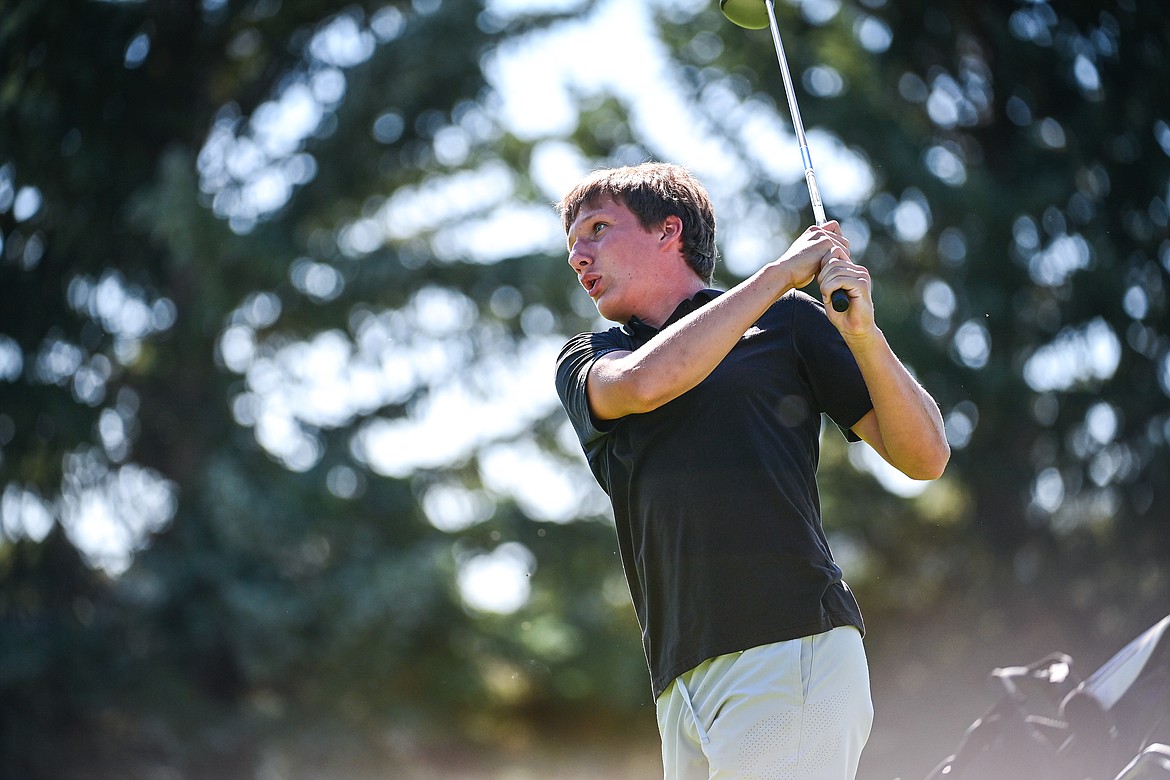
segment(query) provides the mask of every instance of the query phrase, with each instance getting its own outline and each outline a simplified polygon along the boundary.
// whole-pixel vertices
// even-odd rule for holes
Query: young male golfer
[[[558,204],[568,238],[568,261],[602,316],[622,326],[572,338],[557,359],[556,386],[595,476],[612,501],[622,561],[643,637],[662,741],[665,778],[853,779],[873,716],[859,607],[833,558],[822,527],[816,478],[821,413],[826,413],[851,440],[862,439],[912,479],[937,479],[950,457],[937,404],[904,368],[875,323],[868,271],[850,261],[848,243],[835,222],[806,230],[783,255],[725,293],[710,289],[716,257],[714,214],[704,187],[682,167],[653,163],[592,173]],[[825,299],[838,287],[849,294],[850,308],[838,313],[798,290],[816,279]]]

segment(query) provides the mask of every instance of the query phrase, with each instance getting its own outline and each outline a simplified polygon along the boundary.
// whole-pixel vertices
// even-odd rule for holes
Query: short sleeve
[[[594,362],[603,355],[619,350],[632,349],[634,345],[623,343],[620,332],[615,329],[601,333],[581,333],[569,340],[562,349],[557,359],[555,383],[559,398],[585,451],[590,451],[590,445],[606,433],[591,414],[586,389],[587,376]]]
[[[797,304],[794,308],[794,335],[800,360],[818,408],[832,419],[849,441],[859,441],[859,437],[850,430],[872,407],[872,401],[863,377],[854,357],[837,329],[828,318],[821,302],[802,292],[794,295]]]

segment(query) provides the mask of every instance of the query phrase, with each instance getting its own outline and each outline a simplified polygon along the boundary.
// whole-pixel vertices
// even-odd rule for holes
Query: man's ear
[[[663,222],[660,229],[660,240],[664,241],[670,239],[681,240],[682,228],[682,219],[676,215],[669,215]]]

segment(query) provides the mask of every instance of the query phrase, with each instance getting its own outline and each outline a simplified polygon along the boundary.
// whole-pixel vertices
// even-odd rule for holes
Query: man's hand
[[[798,237],[784,254],[770,265],[786,274],[789,287],[804,288],[816,280],[820,289],[823,302],[831,321],[845,336],[861,337],[871,332],[875,327],[868,269],[852,262],[849,251],[849,241],[843,235],[838,221],[829,221],[823,225],[808,228]],[[831,305],[831,294],[840,289],[850,298],[850,308],[845,312],[837,312]]]
[[[842,235],[840,225],[835,221],[830,221],[821,226],[813,226],[806,229],[777,260],[770,265],[778,269],[783,269],[788,276],[789,287],[802,288],[812,283],[821,272],[823,267],[832,259],[848,261],[848,240]]]
[[[872,336],[877,330],[869,269],[851,261],[847,251],[843,252],[835,248],[823,265],[817,279],[829,318],[848,342]],[[850,307],[843,312],[838,312],[830,304],[830,297],[835,290],[841,290],[849,297]]]

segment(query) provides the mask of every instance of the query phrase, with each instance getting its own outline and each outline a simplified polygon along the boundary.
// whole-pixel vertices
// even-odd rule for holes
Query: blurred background
[[[570,335],[602,325],[568,267],[554,201],[593,167],[662,159],[687,165],[709,186],[720,220],[720,286],[728,287],[780,253],[812,218],[770,35],[730,26],[713,0],[1,0],[0,5],[0,776],[7,778],[652,778],[661,774],[649,684],[605,498],[593,482],[551,385],[556,351]],[[863,780],[924,777],[995,698],[988,671],[1065,650],[1083,677],[1170,609],[1170,239],[1170,18],[1159,0],[778,0],[777,10],[826,207],[875,276],[879,326],[941,405],[954,455],[944,479],[920,484],[892,476],[867,448],[826,429],[820,474],[828,534],[867,617],[877,721],[860,770]]]

